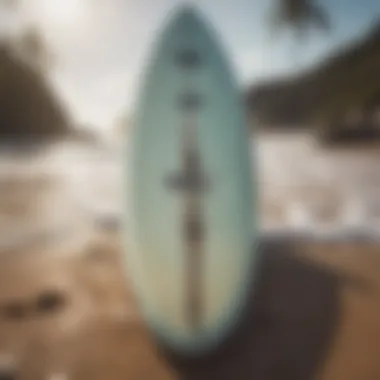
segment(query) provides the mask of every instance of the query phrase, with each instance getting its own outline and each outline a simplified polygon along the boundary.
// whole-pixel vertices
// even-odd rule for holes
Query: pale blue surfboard
[[[252,282],[252,267],[257,253],[254,248],[256,240],[256,207],[253,203],[249,138],[239,93],[224,55],[208,23],[191,7],[183,7],[173,16],[158,41],[150,61],[142,88],[135,124],[131,139],[129,206],[129,219],[127,265],[142,312],[152,330],[164,344],[175,350],[191,353],[212,349],[225,338],[237,322],[248,291]]]

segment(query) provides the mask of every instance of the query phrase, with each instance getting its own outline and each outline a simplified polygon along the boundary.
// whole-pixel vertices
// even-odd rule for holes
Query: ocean
[[[263,229],[311,230],[334,231],[338,229],[364,229],[380,235],[380,170],[378,165],[380,153],[369,149],[348,149],[334,150],[321,147],[313,137],[306,133],[278,134],[260,134],[252,144],[253,175],[260,191],[260,209],[252,212],[259,212]],[[0,244],[12,236],[15,240],[29,231],[68,227],[76,229],[92,220],[108,219],[117,223],[121,218],[123,187],[125,189],[123,159],[127,161],[128,151],[123,154],[119,144],[90,145],[68,142],[63,142],[52,145],[39,153],[24,155],[7,152],[0,153]]]

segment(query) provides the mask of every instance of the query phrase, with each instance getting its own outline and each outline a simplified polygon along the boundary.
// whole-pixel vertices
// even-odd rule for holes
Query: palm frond
[[[327,31],[331,30],[331,21],[329,16],[327,12],[319,6],[315,5],[316,4],[312,4],[310,5],[309,14],[309,19],[314,21],[314,25],[315,25],[321,29]]]
[[[295,30],[300,36],[305,33],[310,26],[316,26],[321,29],[325,30],[329,30],[331,26],[329,16],[325,9],[320,6],[315,0],[277,0],[277,5],[272,14],[272,20],[271,24],[273,29],[277,30],[283,27],[287,27]]]

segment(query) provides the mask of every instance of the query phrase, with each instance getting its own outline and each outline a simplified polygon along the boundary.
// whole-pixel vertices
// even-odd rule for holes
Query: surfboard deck
[[[253,278],[252,265],[256,256],[252,247],[256,239],[256,206],[253,201],[249,139],[240,95],[223,52],[213,30],[195,9],[186,6],[177,11],[164,30],[156,45],[149,64],[142,89],[134,128],[131,136],[129,206],[129,220],[127,266],[143,314],[158,339],[174,349],[190,353],[210,349],[221,341],[233,327],[237,320]]]

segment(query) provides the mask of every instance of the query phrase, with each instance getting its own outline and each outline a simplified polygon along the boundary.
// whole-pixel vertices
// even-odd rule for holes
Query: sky
[[[143,73],[144,65],[157,34],[164,26],[169,13],[184,1],[178,0],[22,0],[22,12],[16,16],[19,23],[33,22],[44,32],[49,47],[57,58],[51,78],[66,106],[78,123],[103,129],[110,128],[121,116],[132,114],[138,93],[139,79]],[[334,27],[329,33],[313,33],[304,45],[296,45],[290,34],[284,31],[276,36],[270,33],[269,19],[275,0],[193,0],[194,4],[204,13],[218,31],[242,86],[246,86],[272,76],[296,72],[319,61],[339,47],[368,30],[376,17],[380,19],[380,0],[319,0],[330,14]]]

